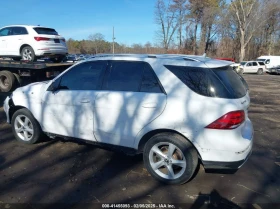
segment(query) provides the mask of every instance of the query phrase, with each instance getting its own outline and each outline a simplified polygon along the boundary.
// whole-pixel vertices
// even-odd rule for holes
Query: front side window
[[[249,67],[253,66],[252,63],[247,63],[248,68]]]
[[[0,30],[0,36],[6,36],[11,35],[11,28],[10,27],[8,28],[4,28]]]
[[[107,63],[106,61],[96,61],[92,62],[86,62],[75,66],[63,75],[62,75],[59,86],[59,89],[70,90],[99,90],[101,85],[103,75],[106,69]]]

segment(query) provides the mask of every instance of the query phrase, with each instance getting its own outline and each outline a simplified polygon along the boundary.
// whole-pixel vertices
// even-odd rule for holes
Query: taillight
[[[224,115],[212,123],[205,127],[205,128],[212,129],[234,129],[236,128],[244,122],[245,118],[245,114],[243,110],[239,110],[241,111],[236,111],[230,112]]]
[[[50,39],[51,38],[39,37],[35,37],[33,38],[37,41],[49,41]]]

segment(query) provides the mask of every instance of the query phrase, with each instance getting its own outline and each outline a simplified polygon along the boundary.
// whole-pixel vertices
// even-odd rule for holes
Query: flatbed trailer
[[[75,63],[54,63],[36,62],[16,61],[4,60],[0,60],[0,92],[9,92],[20,86],[22,86],[32,82],[47,80],[51,79],[68,68]]]

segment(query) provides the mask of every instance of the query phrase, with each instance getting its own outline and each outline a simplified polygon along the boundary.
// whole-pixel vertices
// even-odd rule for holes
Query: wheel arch
[[[144,149],[145,144],[149,141],[149,139],[157,134],[162,133],[172,133],[177,134],[181,136],[187,141],[191,144],[196,151],[199,158],[201,158],[200,154],[195,146],[192,141],[185,136],[179,132],[175,130],[169,129],[157,129],[155,130],[150,131],[146,133],[145,133],[139,141],[137,151],[138,153],[142,153]]]
[[[10,105],[9,114],[10,122],[11,124],[12,118],[15,112],[21,109],[25,109],[24,108],[26,109],[26,107],[22,106],[16,106],[14,105],[12,100],[10,100],[10,103],[13,103],[8,105]]]
[[[21,52],[24,47],[28,47],[27,46],[32,48],[32,49],[34,48],[30,45],[28,44],[24,44],[20,47],[19,52],[20,56],[21,54]]]

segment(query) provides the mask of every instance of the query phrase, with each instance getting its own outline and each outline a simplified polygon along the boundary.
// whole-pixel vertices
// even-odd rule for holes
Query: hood
[[[32,83],[30,84],[19,88],[14,91],[13,94],[15,94],[19,92],[24,94],[26,97],[37,98],[39,99],[44,91],[45,91],[46,85],[51,81],[43,81],[45,82],[40,82]]]

